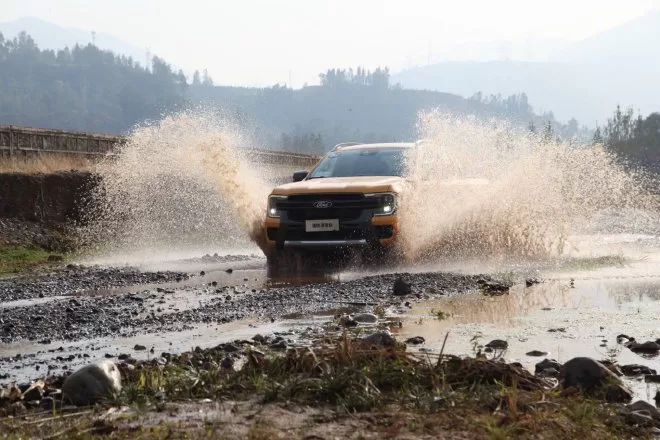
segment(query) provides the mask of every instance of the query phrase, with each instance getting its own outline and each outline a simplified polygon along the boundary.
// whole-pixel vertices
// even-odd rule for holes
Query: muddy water
[[[398,333],[400,337],[423,336],[427,343],[420,350],[438,354],[447,336],[444,352],[461,355],[473,355],[494,338],[508,341],[508,350],[500,354],[508,361],[518,361],[533,371],[535,364],[547,357],[563,362],[577,356],[616,360],[620,364],[643,364],[660,371],[660,357],[644,357],[632,352],[617,342],[617,336],[623,334],[631,336],[640,342],[660,339],[660,242],[656,236],[612,236],[593,244],[591,251],[597,248],[612,250],[616,248],[621,252],[632,256],[616,265],[599,268],[589,267],[591,260],[578,260],[564,269],[537,271],[543,282],[529,287],[524,284],[515,285],[507,296],[488,297],[479,293],[414,304],[411,309],[398,315],[405,323]],[[653,384],[645,384],[642,379],[625,379],[639,397],[651,401],[658,387]],[[535,350],[548,353],[541,356],[527,354]]]

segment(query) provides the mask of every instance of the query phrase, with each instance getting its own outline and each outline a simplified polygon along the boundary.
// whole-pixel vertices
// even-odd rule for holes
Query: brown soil
[[[46,174],[0,173],[0,218],[12,218],[49,224],[76,221],[81,219],[80,207],[86,193],[94,182],[93,174],[85,172],[59,172]]]

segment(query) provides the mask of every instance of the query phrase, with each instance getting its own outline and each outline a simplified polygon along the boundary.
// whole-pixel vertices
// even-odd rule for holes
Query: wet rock
[[[550,378],[559,379],[560,375],[560,370],[553,368],[546,368],[536,373],[536,376],[544,378]]]
[[[269,345],[269,348],[279,350],[285,350],[287,347],[288,346],[286,341],[282,339],[282,340],[277,341]]]
[[[339,324],[344,327],[349,327],[349,328],[358,326],[358,322],[356,320],[355,321],[351,315],[341,315],[339,319]]]
[[[113,362],[109,361],[102,361],[97,363],[88,365],[78,370],[69,376],[64,382],[62,389],[63,396],[66,401],[78,406],[94,404],[98,402],[105,397],[117,393],[121,390],[121,378],[119,370]]]
[[[660,383],[660,375],[654,374],[649,374],[644,376],[644,379],[646,383]]]
[[[363,345],[370,347],[393,347],[396,345],[396,341],[389,331],[385,330],[386,331],[380,331],[369,335],[363,338],[360,342]]]
[[[630,364],[628,365],[624,365],[620,367],[622,372],[626,376],[650,375],[654,375],[657,373],[656,370],[650,368],[644,365],[636,364]]]
[[[41,380],[40,380],[33,383],[28,389],[23,392],[23,400],[27,402],[32,401],[37,401],[43,399],[44,393],[45,383]]]
[[[252,340],[257,343],[261,344],[265,344],[267,342],[265,337],[260,334],[256,334],[256,335],[252,337]]]
[[[228,356],[227,356],[223,358],[220,365],[222,369],[229,370],[233,369],[234,363],[234,359]]]
[[[541,281],[535,278],[529,278],[525,280],[526,287],[530,287],[536,284],[539,284],[540,282]]]
[[[629,336],[625,334],[619,334],[616,339],[618,343],[621,343],[626,340],[634,340],[634,338],[632,338]]]
[[[508,294],[510,290],[510,286],[505,284],[493,281],[478,280],[477,283],[480,287],[484,295],[491,296],[498,296]]]
[[[601,363],[593,359],[585,357],[577,357],[570,360],[563,365],[560,371],[560,378],[562,387],[566,389],[574,387],[582,391],[584,394],[592,397],[604,399],[611,402],[629,402],[632,398],[632,393],[628,389],[624,387],[620,379],[605,366]]]
[[[366,324],[373,324],[378,322],[378,316],[374,314],[370,313],[363,313],[352,316],[353,320],[357,322],[357,323]]]
[[[532,357],[536,357],[547,356],[549,352],[545,352],[537,350],[533,350],[531,351],[526,353],[526,355]]]
[[[138,344],[137,343],[134,347],[134,350],[137,351],[145,351],[147,349],[146,346]]]
[[[399,277],[394,281],[393,290],[393,294],[396,296],[403,296],[410,295],[412,292],[411,286],[407,283],[400,277]]]
[[[626,405],[625,408],[631,411],[645,411],[649,413],[652,417],[656,418],[660,418],[660,411],[654,406],[647,402],[642,400],[639,400],[631,404]]]
[[[619,377],[624,375],[621,369],[618,364],[609,360],[601,360],[600,363],[602,364],[607,368],[613,373]]]
[[[639,343],[633,340],[624,345],[628,348],[635,353],[641,354],[652,355],[656,355],[660,350],[660,344],[654,341],[647,341],[643,343]]]
[[[620,410],[628,423],[641,426],[655,426],[660,420],[660,411],[647,402],[641,400],[631,404],[627,405]]]
[[[221,350],[229,353],[236,352],[240,351],[240,348],[234,344],[230,343],[226,343],[224,344],[220,344],[217,348]]]
[[[548,359],[546,358],[535,365],[535,374],[539,375],[538,374],[546,370],[551,369],[556,370],[558,374],[561,369],[562,365],[557,361],[553,359]]]
[[[432,287],[427,287],[424,289],[424,293],[428,295],[434,295],[438,294],[442,295],[442,292],[440,292],[436,289]]]
[[[417,345],[425,343],[425,339],[423,337],[419,336],[415,336],[407,339],[405,341],[406,344]]]
[[[508,342],[503,340],[497,339],[495,339],[486,344],[485,347],[490,349],[493,350],[506,350],[508,347]]]
[[[225,270],[226,273],[231,274],[233,273],[233,269],[229,268]]]
[[[645,411],[629,411],[624,408],[621,412],[624,416],[627,423],[633,425],[641,426],[646,427],[653,426],[654,422],[653,417]]]
[[[632,391],[622,384],[617,384],[613,385],[606,386],[604,397],[607,402],[623,403],[631,401],[633,397]]]
[[[566,329],[562,327],[560,328],[554,328],[548,329],[548,332],[554,333],[555,332],[562,332],[562,333],[566,331]]]

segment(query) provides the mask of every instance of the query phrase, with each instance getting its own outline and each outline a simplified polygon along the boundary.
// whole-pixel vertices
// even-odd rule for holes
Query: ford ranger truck
[[[369,144],[348,143],[336,145],[310,172],[300,171],[294,173],[293,182],[276,187],[268,197],[265,230],[267,236],[265,252],[270,266],[277,266],[293,255],[314,252],[341,254],[348,249],[356,249],[369,256],[380,256],[392,250],[397,239],[398,227],[397,196],[405,186],[404,172],[406,152],[415,145],[411,143],[391,143]]]

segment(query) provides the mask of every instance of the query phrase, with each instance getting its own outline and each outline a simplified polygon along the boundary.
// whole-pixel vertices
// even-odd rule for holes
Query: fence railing
[[[127,141],[127,137],[84,132],[57,130],[8,125],[0,125],[0,156],[26,156],[36,154],[65,154],[98,156],[111,154],[117,146],[123,144]],[[287,164],[301,166],[311,166],[319,160],[317,156],[299,153],[261,149],[249,149],[245,151],[248,159],[271,164]]]

